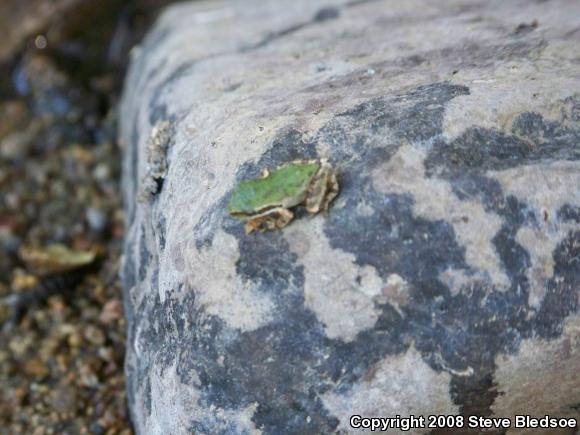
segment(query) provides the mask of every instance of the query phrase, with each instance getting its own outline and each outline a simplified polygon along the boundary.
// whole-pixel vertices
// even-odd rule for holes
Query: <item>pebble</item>
[[[110,177],[111,179],[111,172],[109,166],[107,166],[107,165],[102,163],[97,165],[93,171],[93,175],[97,180],[102,181],[107,181]]]
[[[32,337],[27,335],[25,336],[16,336],[11,339],[9,343],[9,349],[13,352],[16,357],[20,357],[24,355],[32,345],[33,341]]]
[[[103,331],[99,328],[92,325],[86,327],[84,333],[84,337],[91,343],[95,345],[100,346],[105,343],[106,337]]]
[[[123,314],[123,308],[122,303],[120,299],[112,299],[107,302],[104,306],[99,317],[100,322],[104,324],[109,324],[117,320],[122,318]]]
[[[77,348],[81,346],[82,342],[82,338],[81,334],[76,331],[75,332],[70,335],[69,335],[67,340],[68,344],[71,348]]]
[[[104,231],[108,226],[108,218],[106,214],[100,209],[95,207],[88,207],[86,214],[86,218],[90,229],[95,232],[99,233]]]
[[[25,373],[32,377],[40,379],[46,377],[49,373],[49,371],[45,364],[41,362],[39,358],[34,358],[27,361],[24,365],[24,369]]]
[[[76,390],[72,387],[64,382],[60,382],[51,393],[50,396],[50,403],[55,411],[64,413],[73,412],[77,409],[77,397]]]
[[[21,239],[17,236],[13,234],[8,232],[4,233],[0,232],[0,243],[4,251],[9,254],[12,255],[16,254],[22,243]]]
[[[98,378],[94,372],[88,364],[81,364],[79,368],[79,385],[86,387],[94,388],[98,386],[99,382]]]

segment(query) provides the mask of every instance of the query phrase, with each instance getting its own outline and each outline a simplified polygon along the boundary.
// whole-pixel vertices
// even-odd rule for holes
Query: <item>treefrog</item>
[[[281,229],[293,219],[294,215],[290,208],[303,204],[309,213],[315,214],[322,210],[326,210],[333,199],[337,196],[339,189],[336,172],[325,158],[318,160],[296,161],[285,164],[272,171],[264,171],[261,178],[241,182],[233,192],[228,207],[228,211],[232,217],[246,221],[245,230],[247,234],[255,230],[262,232],[269,230]]]

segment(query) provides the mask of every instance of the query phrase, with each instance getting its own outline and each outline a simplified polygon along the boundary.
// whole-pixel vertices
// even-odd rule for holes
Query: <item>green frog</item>
[[[338,194],[339,188],[336,172],[325,158],[318,160],[296,161],[285,164],[272,171],[264,171],[261,178],[241,182],[233,192],[227,209],[232,217],[246,221],[245,229],[247,234],[257,230],[261,232],[283,228],[294,219],[294,213],[289,209],[303,204],[309,213],[315,214],[322,210],[327,210],[329,205]]]

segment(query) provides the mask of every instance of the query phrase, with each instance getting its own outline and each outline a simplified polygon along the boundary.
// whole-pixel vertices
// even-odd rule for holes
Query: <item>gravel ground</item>
[[[0,251],[0,434],[132,434],[127,410],[123,370],[125,327],[118,274],[123,228],[119,181],[119,150],[115,141],[116,106],[128,50],[138,39],[165,0],[133,2],[88,0],[45,23],[43,32],[29,35],[7,62],[0,64]]]

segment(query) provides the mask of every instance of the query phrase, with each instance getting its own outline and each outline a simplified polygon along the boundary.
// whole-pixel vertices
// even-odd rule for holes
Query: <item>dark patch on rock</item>
[[[207,434],[218,433],[215,428],[219,428],[219,433],[226,435],[235,435],[246,432],[240,432],[240,429],[235,422],[229,421],[224,418],[217,415],[207,416],[203,421],[196,420],[192,421],[188,429],[188,433],[195,434]]]
[[[159,270],[158,266],[153,269],[151,275],[149,287],[154,289],[158,289],[159,287]],[[156,263],[158,263],[158,261],[156,258]]]
[[[163,121],[168,119],[168,115],[167,106],[164,104],[152,104],[151,107],[149,119],[150,125],[156,125],[158,122]]]
[[[446,84],[434,84],[419,87],[407,93],[392,97],[373,99],[339,115],[322,130],[320,134],[328,136],[343,131],[343,137],[355,134],[359,135],[359,142],[352,143],[351,141],[341,144],[341,149],[333,151],[333,157],[341,161],[344,153],[354,154],[372,152],[374,148],[381,145],[372,142],[377,141],[384,143],[389,134],[394,136],[394,140],[396,144],[424,142],[432,139],[441,134],[445,103],[460,95],[467,95],[470,91],[465,87]],[[341,119],[350,119],[347,124],[341,123]],[[350,145],[355,149],[347,150]],[[338,151],[340,155],[334,155]]]
[[[155,177],[154,176],[153,181],[155,184],[155,192],[156,194],[160,192],[161,192],[162,188],[163,188],[164,178],[162,177]]]
[[[378,1],[379,0],[353,0],[345,4],[345,7],[354,7],[365,4]]]
[[[311,23],[305,22],[307,23],[300,23],[293,25],[281,30],[272,32],[260,41],[254,44],[248,45],[239,49],[239,52],[242,53],[253,51],[264,47],[282,38],[292,34],[308,26]]]
[[[554,252],[554,275],[547,285],[547,290],[542,304],[534,320],[534,329],[539,336],[548,339],[554,339],[561,335],[564,319],[571,314],[578,311],[580,307],[578,289],[580,289],[580,231],[570,231],[567,236],[558,246]]]
[[[528,289],[528,284],[525,273],[530,266],[530,260],[529,255],[525,249],[516,241],[516,234],[524,222],[529,221],[534,221],[534,217],[528,209],[526,205],[520,202],[513,196],[508,196],[503,206],[495,211],[504,218],[504,223],[497,235],[493,238],[493,243],[501,260],[504,269],[509,277],[513,287],[514,283],[523,288]]]
[[[461,404],[460,410],[460,414],[464,416],[476,416],[489,417],[493,416],[491,409],[495,399],[499,394],[491,372],[477,373],[472,376],[460,376],[454,375],[451,382],[451,392],[455,402]],[[482,433],[481,428],[475,429],[468,428],[467,420],[463,428],[444,428],[432,430],[429,435],[476,435]],[[506,435],[506,429],[489,429],[484,431],[486,435]]]
[[[373,192],[368,179],[361,177],[351,177],[348,183],[343,184],[341,195],[349,198],[343,208],[336,210],[327,218],[326,233],[334,247],[356,254],[356,262],[361,265],[370,265],[376,268],[382,278],[386,280],[390,274],[397,273],[413,284],[425,282],[432,284],[432,287],[416,288],[419,305],[441,294],[442,288],[436,281],[439,273],[448,268],[466,268],[463,258],[463,249],[457,245],[452,227],[446,222],[431,222],[413,217],[412,208],[413,198],[396,195],[384,195]],[[359,214],[355,211],[360,200],[357,193],[365,190],[365,202],[373,208],[373,213],[369,215]],[[341,234],[340,240],[330,234]],[[355,173],[362,173],[362,168],[355,169]],[[381,228],[381,233],[377,232],[377,228]]]
[[[427,173],[431,174],[436,173],[441,176],[452,177],[459,172],[466,171],[475,173],[490,170],[502,170],[550,159],[555,160],[580,160],[580,149],[575,144],[580,142],[580,128],[576,125],[569,125],[545,120],[541,115],[534,113],[523,113],[515,117],[510,135],[494,129],[487,129],[479,127],[470,128],[457,138],[449,143],[441,143],[431,151],[425,163]]]
[[[403,94],[391,97],[377,98],[361,104],[352,109],[338,115],[320,130],[318,139],[329,143],[333,147],[331,157],[337,164],[350,162],[352,160],[363,161],[367,165],[363,169],[365,173],[375,165],[389,158],[402,144],[413,143],[427,143],[440,135],[442,130],[443,115],[446,103],[457,96],[470,93],[466,87],[442,83],[422,86]],[[356,172],[349,169],[349,173]]]
[[[564,221],[572,221],[580,224],[580,207],[576,207],[569,204],[565,204],[565,205],[561,207],[557,214],[558,218]]]
[[[143,402],[148,413],[151,413],[151,383],[149,375],[148,377],[144,379],[145,385]]]
[[[457,404],[461,402],[462,406],[460,410],[461,414],[465,415],[492,416],[491,408],[497,395],[498,397],[497,387],[493,380],[492,373],[478,373],[473,376],[453,376],[451,384],[451,391]]]
[[[241,53],[248,52],[262,48],[280,39],[288,36],[312,25],[316,25],[320,22],[338,18],[340,14],[340,9],[333,7],[326,7],[317,12],[311,21],[307,22],[299,23],[278,31],[271,32],[263,39],[257,43],[245,46],[237,50]]]
[[[412,68],[417,66],[420,65],[426,61],[427,60],[423,57],[419,55],[410,55],[412,56],[405,57],[401,59],[400,65],[405,68]]]
[[[404,331],[404,321],[398,311],[389,304],[379,304],[381,312],[374,327],[360,332],[354,341],[346,343],[340,340],[332,340],[332,355],[324,361],[321,368],[325,376],[333,381],[333,384],[326,386],[323,391],[332,386],[337,393],[344,393],[350,390],[355,383],[368,376],[373,371],[374,367],[383,358],[388,355],[399,355],[408,349],[410,342]]]
[[[451,187],[455,195],[462,201],[471,200],[475,200],[481,202],[486,211],[493,211],[504,208],[505,198],[501,185],[498,181],[476,173],[471,173],[463,170],[453,171]],[[438,146],[437,142],[434,147]],[[433,176],[433,172],[429,175]]]
[[[514,32],[514,35],[519,36],[527,34],[533,31],[538,28],[539,24],[537,20],[533,20],[532,22],[528,23],[520,23],[516,28]]]
[[[242,86],[243,83],[241,82],[237,82],[239,83],[234,83],[224,88],[223,91],[227,93],[236,91],[238,89]]]
[[[139,278],[139,281],[143,281],[146,277],[147,271],[150,265],[151,255],[147,247],[146,232],[145,228],[141,228],[141,231],[139,241],[139,261],[138,259],[139,266],[139,270],[138,274]]]
[[[163,251],[165,249],[166,239],[166,219],[164,215],[160,213],[158,215],[158,221],[157,225],[155,225],[156,234],[158,238],[159,251]]]
[[[340,10],[335,7],[325,7],[321,9],[315,14],[315,15],[313,19],[314,22],[322,22],[327,21],[338,18],[340,15]]]
[[[563,120],[567,120],[568,118],[574,122],[580,122],[580,95],[576,95],[568,97],[564,101],[565,105],[569,108],[569,114],[563,112]]]
[[[222,224],[224,217],[227,217],[227,207],[229,196],[228,197],[224,197],[219,201],[207,209],[207,210],[200,218],[194,229],[194,236],[196,247],[198,250],[205,246],[208,247],[212,245],[213,239],[217,230]],[[241,222],[240,220],[239,225],[243,225]]]
[[[170,291],[164,303],[160,302],[159,295],[156,287],[154,287],[153,297],[144,306],[136,307],[138,311],[137,316],[144,316],[149,320],[144,323],[139,337],[136,337],[134,328],[129,330],[129,336],[133,344],[138,339],[140,343],[147,343],[147,353],[156,357],[148,358],[138,358],[134,360],[134,364],[126,364],[126,370],[131,383],[127,386],[130,403],[134,402],[136,394],[141,394],[140,388],[144,388],[142,400],[149,414],[151,410],[151,370],[155,367],[168,367],[180,352],[191,344],[191,334],[198,331],[194,328],[187,330],[183,319],[194,320],[191,314],[198,314],[194,305],[194,295],[190,292],[185,294],[181,303],[175,300],[175,295]]]

